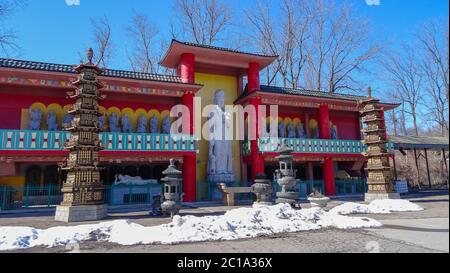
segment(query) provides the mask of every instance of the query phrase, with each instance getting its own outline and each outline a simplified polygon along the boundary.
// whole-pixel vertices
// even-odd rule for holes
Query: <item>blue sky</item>
[[[133,0],[129,1],[103,0],[80,0],[80,6],[68,6],[65,0],[28,0],[28,5],[6,20],[7,25],[16,29],[20,39],[19,43],[22,48],[19,57],[22,59],[60,63],[77,63],[79,59],[78,52],[91,45],[92,35],[90,19],[107,15],[112,25],[114,42],[116,46],[115,56],[110,67],[118,69],[129,69],[123,47],[130,44],[123,27],[128,23],[133,11],[138,11],[147,14],[158,27],[163,35],[169,36],[169,23],[174,14],[172,0]],[[380,0],[380,6],[370,6],[366,4],[366,0],[350,0],[354,5],[358,13],[367,18],[372,23],[374,35],[377,39],[381,38],[394,44],[407,39],[416,26],[427,20],[448,16],[449,4],[448,0]],[[250,7],[255,2],[251,0],[228,0],[238,14],[245,7]]]

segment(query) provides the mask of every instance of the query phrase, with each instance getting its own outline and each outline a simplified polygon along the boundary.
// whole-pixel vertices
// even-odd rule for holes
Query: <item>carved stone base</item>
[[[103,204],[101,205],[77,206],[58,206],[56,210],[55,221],[66,222],[66,223],[75,222],[94,221],[103,219],[108,216],[108,204]]]
[[[400,194],[396,193],[366,193],[365,196],[365,202],[369,203],[375,200],[377,200],[382,199],[380,200],[387,199],[401,199]]]
[[[226,183],[235,182],[236,180],[234,174],[209,174],[207,178],[208,182],[213,183]]]

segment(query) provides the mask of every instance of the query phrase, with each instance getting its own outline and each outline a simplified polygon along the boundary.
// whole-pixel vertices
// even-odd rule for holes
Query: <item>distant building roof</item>
[[[297,89],[287,88],[275,86],[261,85],[258,91],[262,92],[271,93],[291,95],[306,96],[310,97],[325,98],[343,100],[358,102],[367,99],[367,97],[348,94],[336,93],[331,93],[322,91],[303,89]],[[237,99],[239,100],[249,95],[248,90],[246,86],[243,94]],[[393,106],[397,106],[400,104],[392,103],[386,103],[382,102],[382,104],[387,105]]]
[[[0,67],[19,69],[37,70],[42,71],[56,72],[67,73],[71,73],[75,74],[74,66],[70,65],[48,63],[28,61],[9,59],[0,58]],[[119,70],[105,69],[102,76],[108,77],[129,79],[142,80],[165,82],[183,83],[180,77],[169,75],[158,74],[144,73],[129,71]]]
[[[260,91],[265,92],[284,94],[297,95],[317,97],[325,98],[340,99],[350,100],[355,101],[359,101],[364,99],[368,98],[364,96],[359,96],[347,94],[337,93],[331,93],[322,91],[318,91],[303,89],[296,89],[279,87],[275,86],[261,85],[260,87]]]
[[[425,136],[421,137],[409,136],[389,136],[389,141],[395,144],[394,145],[395,149],[406,149],[404,150],[413,149],[421,149],[440,150],[444,149],[445,150],[449,150],[449,138],[443,137],[433,137]]]

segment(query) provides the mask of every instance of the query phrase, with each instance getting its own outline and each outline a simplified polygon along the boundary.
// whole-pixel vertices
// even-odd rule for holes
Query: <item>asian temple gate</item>
[[[207,183],[208,141],[194,138],[194,133],[207,119],[190,116],[190,126],[187,134],[170,135],[161,128],[173,105],[183,104],[194,114],[194,97],[200,97],[203,104],[212,104],[215,91],[220,89],[225,92],[225,105],[279,105],[279,122],[285,125],[286,136],[277,138],[259,135],[252,141],[234,140],[231,144],[234,177],[240,181],[253,181],[258,174],[265,173],[270,177],[277,166],[277,150],[284,142],[293,149],[294,163],[299,180],[324,180],[326,195],[336,195],[335,178],[340,172],[352,177],[365,177],[365,167],[367,159],[362,155],[366,148],[362,141],[361,102],[367,97],[307,90],[298,90],[262,85],[260,81],[260,72],[276,60],[277,56],[268,56],[182,42],[173,40],[160,65],[174,70],[177,76],[152,74],[105,69],[99,78],[103,86],[102,93],[108,98],[100,103],[100,112],[106,119],[99,137],[104,148],[99,154],[100,164],[106,168],[100,175],[105,184],[112,183],[117,173],[159,180],[171,157],[182,164],[184,201],[193,202],[205,193],[198,187]],[[74,101],[66,98],[66,93],[75,89],[70,83],[76,80],[75,66],[6,59],[0,59],[0,186],[44,185],[48,183],[61,184],[61,179],[55,172],[55,166],[69,156],[64,147],[71,133],[64,130],[64,121]],[[141,117],[159,128],[139,130]],[[30,111],[38,109],[41,114],[39,128],[30,129],[30,124],[40,115]],[[399,105],[381,101],[378,106],[385,111],[391,110]],[[113,116],[117,117],[116,124],[129,123],[130,128],[114,130]],[[51,112],[56,115],[55,125],[51,119]]]

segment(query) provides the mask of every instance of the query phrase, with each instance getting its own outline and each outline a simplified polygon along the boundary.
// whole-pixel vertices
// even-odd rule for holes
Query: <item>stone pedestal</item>
[[[365,202],[369,203],[375,200],[386,199],[401,199],[400,194],[396,193],[366,193],[365,196]]]
[[[216,184],[223,183],[228,183],[235,182],[236,180],[234,174],[209,174],[207,177],[208,182]]]
[[[103,219],[107,217],[108,213],[108,204],[102,204],[100,205],[73,206],[58,206],[56,210],[55,219],[57,221],[64,222],[68,223],[73,222],[94,221]]]

